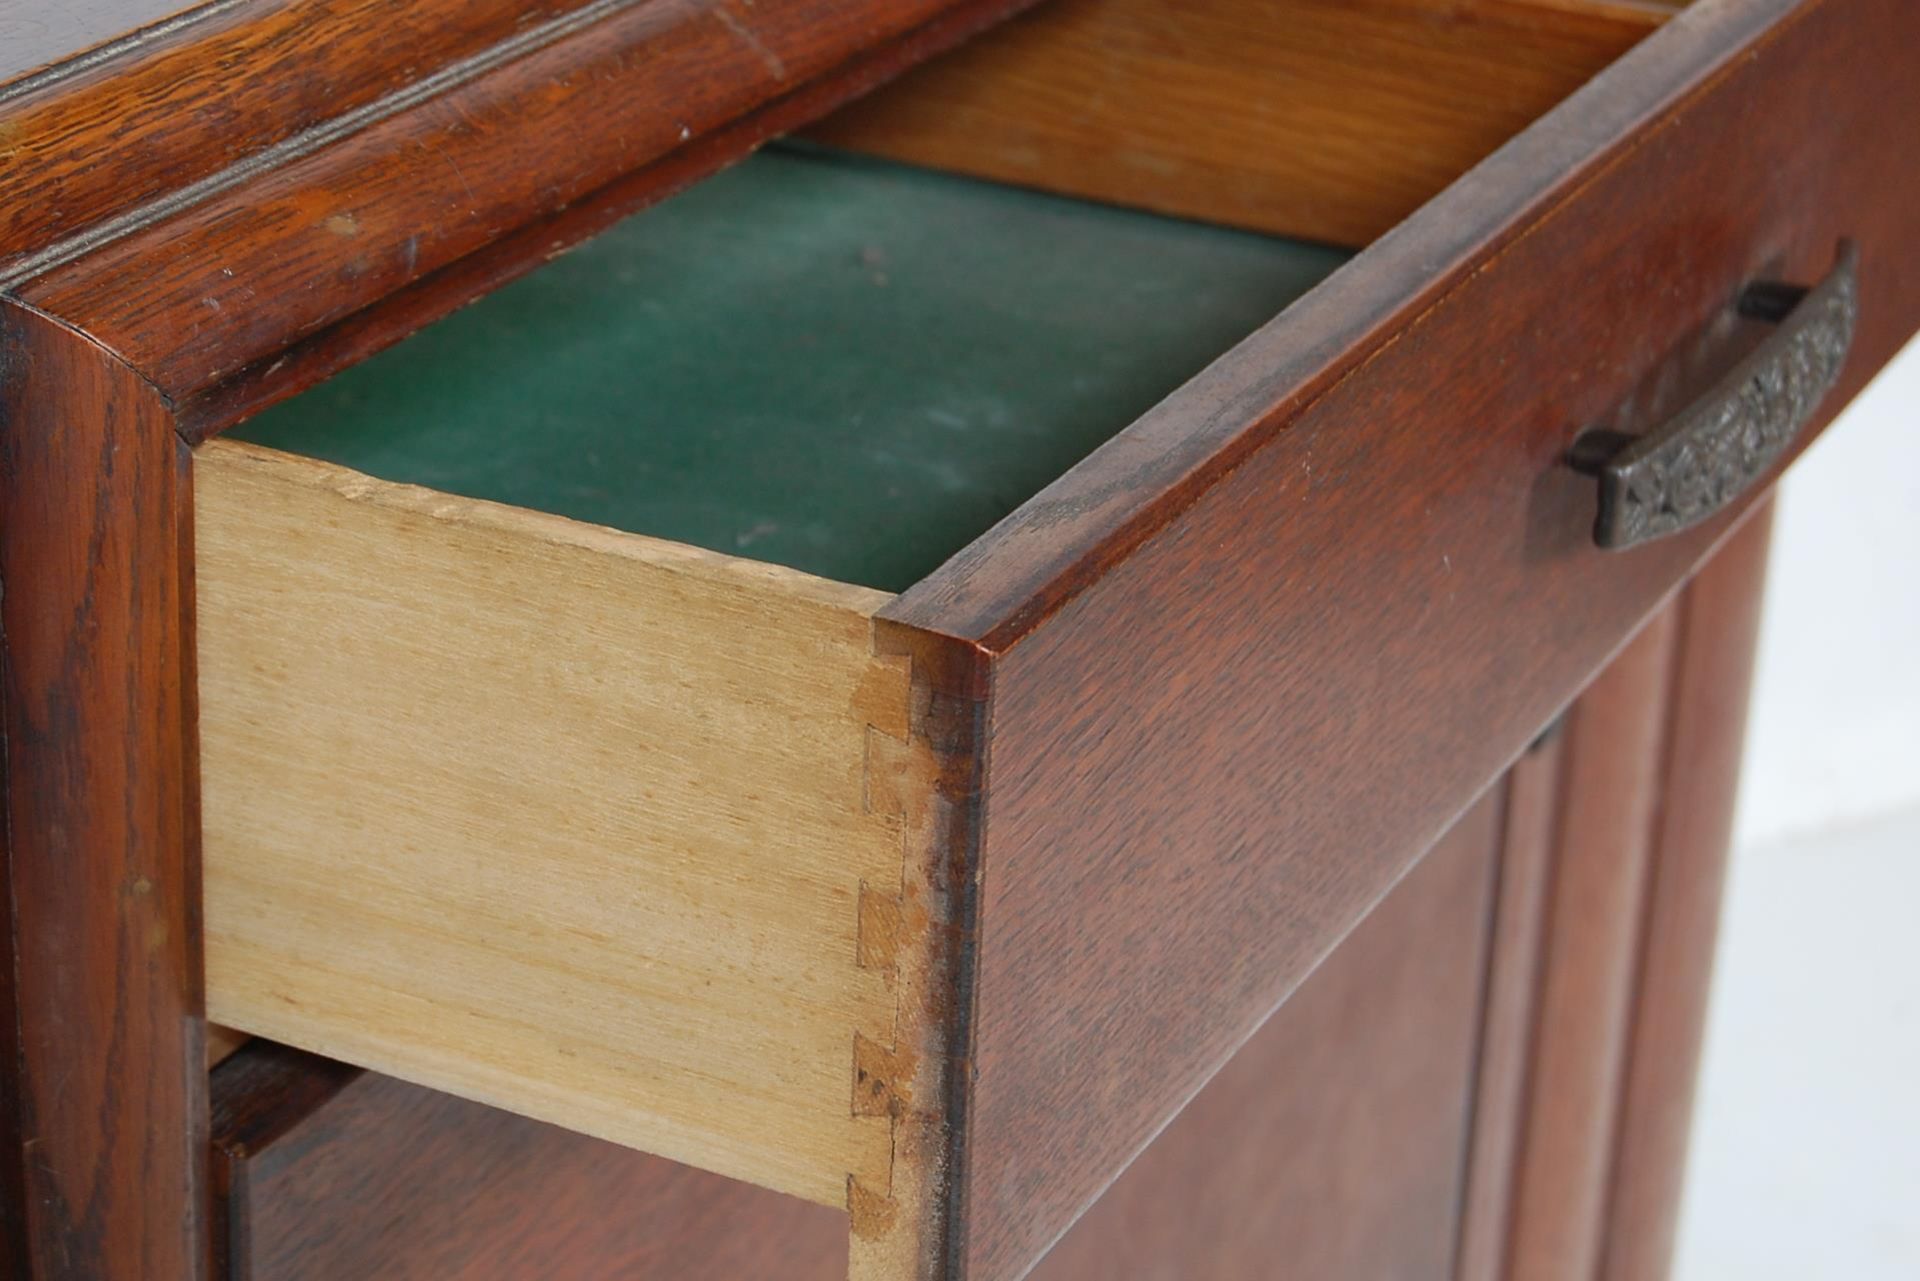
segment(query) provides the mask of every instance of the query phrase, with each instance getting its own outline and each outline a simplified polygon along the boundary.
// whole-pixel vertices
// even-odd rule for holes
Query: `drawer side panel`
[[[848,1175],[884,1190],[890,1157],[887,1115],[853,1104],[855,1043],[893,1044],[892,970],[861,961],[861,907],[901,891],[903,820],[868,802],[870,741],[906,738],[906,662],[873,656],[871,614],[884,595],[653,540],[385,482],[260,448],[218,441],[198,450],[196,484],[210,1018],[243,1030],[824,1203],[844,1205]]]

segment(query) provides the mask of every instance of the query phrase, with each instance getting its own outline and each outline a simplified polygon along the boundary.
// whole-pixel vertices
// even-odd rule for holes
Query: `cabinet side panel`
[[[4,1129],[0,1272],[55,1281],[200,1277],[206,1101],[198,920],[198,853],[193,843],[191,735],[181,673],[191,644],[181,553],[186,508],[172,419],[164,402],[132,372],[80,336],[0,300],[0,607],[4,758],[4,883],[9,947],[3,971],[7,1019],[0,1031],[0,1124]]]
[[[874,657],[871,611],[887,597],[783,570],[523,511],[400,486],[253,446],[216,442],[200,448],[197,481],[209,998],[217,1022],[828,1204],[844,1205],[849,1173],[885,1189],[889,1162],[887,1115],[854,1115],[856,1041],[892,1044],[892,971],[859,963],[862,891],[898,892],[903,864],[901,818],[868,806],[869,739],[907,737],[906,662]]]

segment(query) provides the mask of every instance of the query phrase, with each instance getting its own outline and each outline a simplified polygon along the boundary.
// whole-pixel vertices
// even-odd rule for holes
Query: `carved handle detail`
[[[1827,278],[1811,289],[1765,282],[1749,286],[1738,303],[1741,314],[1778,323],[1779,328],[1689,407],[1644,436],[1628,436],[1601,429],[1584,434],[1569,459],[1576,470],[1599,477],[1599,508],[1594,540],[1603,548],[1623,548],[1675,533],[1710,517],[1758,480],[1805,426],[1840,376],[1852,341],[1857,315],[1856,250],[1843,243],[1837,264]]]

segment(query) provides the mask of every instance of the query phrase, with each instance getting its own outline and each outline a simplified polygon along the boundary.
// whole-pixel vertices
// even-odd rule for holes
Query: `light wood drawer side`
[[[869,759],[909,772],[907,661],[874,655],[872,614],[888,596],[712,553],[403,485],[253,446],[214,441],[196,451],[195,515],[209,1018],[231,1026],[827,1204],[846,1204],[849,1176],[885,1195],[892,1142],[884,1110],[852,1105],[855,1045],[893,1045],[892,948],[860,945],[861,908],[897,901],[903,876],[902,779],[870,780]]]

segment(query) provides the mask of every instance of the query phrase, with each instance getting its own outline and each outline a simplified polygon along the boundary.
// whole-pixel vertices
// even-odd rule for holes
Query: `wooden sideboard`
[[[1655,1279],[1670,1251],[1767,540],[1766,487],[1920,324],[1919,10],[1905,0],[1276,0],[987,2],[19,0],[0,9],[0,634],[8,939],[0,1081],[0,1275],[39,1279],[596,1278],[1076,1281],[1086,1278]]]

